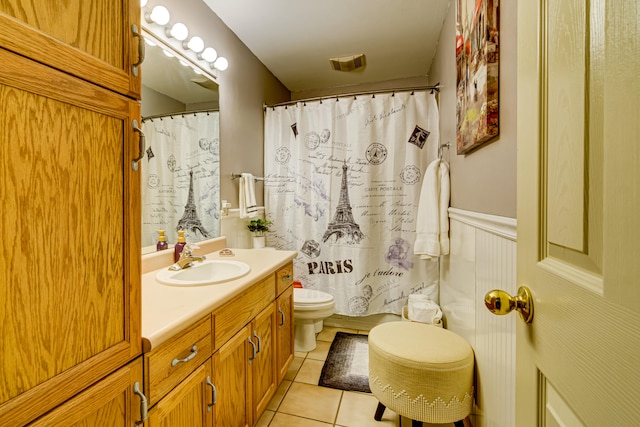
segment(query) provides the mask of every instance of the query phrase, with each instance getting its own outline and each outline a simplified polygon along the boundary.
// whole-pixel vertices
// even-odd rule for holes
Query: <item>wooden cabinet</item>
[[[277,321],[276,336],[276,365],[277,379],[278,385],[284,378],[288,369],[294,358],[294,318],[293,287],[289,285],[278,297],[276,301],[277,310],[276,317]]]
[[[252,322],[252,333],[251,340],[256,349],[256,353],[250,358],[252,402],[252,420],[254,424],[266,408],[277,387],[277,376],[275,367],[276,359],[276,328],[275,303],[271,302]]]
[[[133,393],[134,387],[137,382],[139,387],[142,374],[142,360],[139,358],[119,369],[89,388],[29,425],[31,427],[57,426],[61,427],[74,426],[102,426],[117,427],[132,426],[140,420],[140,398]],[[7,425],[16,426],[20,424],[13,423]]]
[[[255,424],[265,409],[283,378],[293,358],[293,293],[290,279],[292,268],[290,264],[257,282],[207,316],[145,354],[145,392],[149,398],[150,413],[147,427],[168,426],[174,427],[201,426],[249,427]],[[289,281],[289,286],[278,288],[277,283]],[[281,293],[276,300],[276,293],[279,288]]]
[[[217,390],[217,401],[214,407],[217,424],[227,427],[251,427],[252,407],[250,388],[251,376],[248,361],[252,356],[252,350],[248,342],[251,338],[251,325],[247,325],[238,332],[219,349],[214,356],[216,370],[214,374],[214,383]]]
[[[212,380],[214,371],[210,365],[214,362],[210,359],[198,367],[172,390],[156,405],[150,411],[146,427],[212,427],[213,425],[215,391]]]
[[[134,35],[133,26],[140,28],[140,0],[67,0],[63,3],[52,0],[5,0],[0,2],[0,47],[12,51],[41,63],[133,98],[140,99],[141,87],[141,79],[133,71],[133,65],[140,60],[139,48],[144,45],[141,38]]]
[[[67,401],[96,403],[95,399],[79,400],[79,396],[141,355],[140,272],[140,174],[132,170],[132,159],[138,155],[138,139],[132,128],[132,119],[140,119],[139,101],[121,94],[130,94],[140,80],[125,72],[131,36],[120,31],[115,44],[107,27],[112,18],[124,27],[122,6],[139,15],[138,3],[131,0],[102,15],[114,2],[66,1],[0,1],[0,170],[1,228],[0,251],[0,378],[0,426],[24,426]],[[108,74],[119,66],[121,84],[117,94]],[[111,398],[105,390],[103,404],[108,406]]]

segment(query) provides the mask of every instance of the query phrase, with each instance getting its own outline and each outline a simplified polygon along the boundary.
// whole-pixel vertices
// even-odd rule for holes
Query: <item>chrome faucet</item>
[[[169,267],[170,270],[180,270],[188,268],[193,266],[194,262],[202,262],[207,258],[203,255],[195,255],[191,252],[195,249],[199,249],[199,246],[193,244],[187,243],[184,247],[180,257],[176,263]]]

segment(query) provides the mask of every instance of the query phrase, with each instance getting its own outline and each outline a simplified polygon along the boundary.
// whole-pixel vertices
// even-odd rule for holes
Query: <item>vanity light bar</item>
[[[229,65],[227,58],[218,56],[216,50],[211,47],[207,47],[203,39],[197,36],[189,37],[189,31],[186,25],[179,22],[171,24],[171,16],[168,9],[161,5],[156,5],[150,10],[146,6],[148,0],[141,0],[142,15],[148,26],[148,31],[152,32],[155,36],[170,44],[175,48],[179,46],[186,52],[194,52],[197,61],[206,62],[211,69],[223,71],[227,69]],[[171,43],[169,39],[174,39],[180,43]]]

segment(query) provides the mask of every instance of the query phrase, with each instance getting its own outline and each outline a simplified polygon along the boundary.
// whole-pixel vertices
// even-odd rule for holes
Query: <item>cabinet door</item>
[[[276,374],[275,359],[276,355],[275,334],[275,302],[273,302],[257,316],[252,323],[252,340],[257,347],[257,353],[255,358],[250,361],[252,376],[253,416],[253,421],[257,420],[267,406],[277,387],[276,380]]]
[[[141,420],[140,403],[140,397],[134,393],[134,384],[141,388],[142,378],[142,360],[139,358],[113,373],[49,413],[29,425],[31,427],[84,427],[101,426],[118,427],[133,426],[135,422]],[[21,424],[12,423],[7,425],[15,426]]]
[[[293,287],[291,286],[279,296],[277,300],[277,311],[276,315],[277,323],[276,335],[277,339],[276,352],[276,360],[277,378],[278,384],[283,380],[291,363],[294,358],[294,332],[293,315],[294,311],[293,296]]]
[[[22,425],[38,417],[141,354],[140,317],[140,175],[132,170],[132,158],[138,155],[138,143],[131,126],[132,118],[139,117],[139,103],[0,48],[0,197],[2,201],[0,224],[0,363],[0,425]]]
[[[251,335],[251,325],[247,325],[222,346],[214,356],[215,368],[214,381],[217,391],[217,402],[214,406],[216,425],[227,427],[247,427],[251,425],[251,395],[250,390],[251,372],[249,368],[248,360],[252,355],[251,347],[248,341]]]
[[[155,405],[149,413],[147,427],[211,427],[213,423],[213,391],[211,359],[198,368]]]
[[[0,47],[4,48],[123,94],[140,99],[141,84],[139,76],[133,74],[132,67],[139,59],[139,38],[133,35],[132,28],[134,24],[140,29],[140,0],[66,0],[62,2],[55,0],[2,0],[0,4]]]

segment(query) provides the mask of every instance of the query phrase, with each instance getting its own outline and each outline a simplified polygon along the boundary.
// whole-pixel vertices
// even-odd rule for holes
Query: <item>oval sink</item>
[[[209,285],[223,282],[235,279],[247,274],[250,270],[249,265],[243,262],[230,260],[207,260],[201,263],[196,262],[194,266],[181,270],[175,271],[166,269],[159,271],[156,275],[156,280],[160,283],[172,286],[184,286],[182,287]]]

